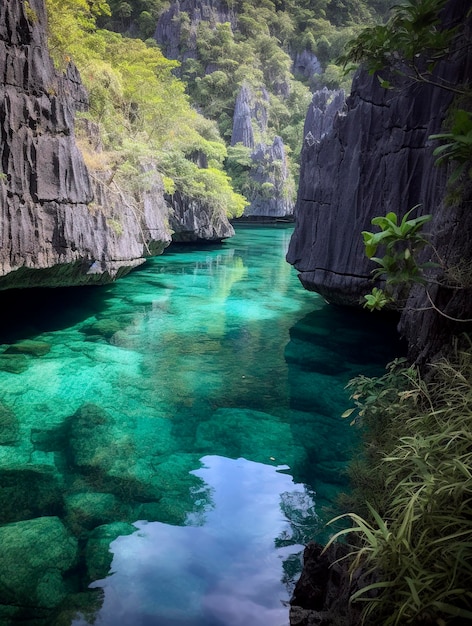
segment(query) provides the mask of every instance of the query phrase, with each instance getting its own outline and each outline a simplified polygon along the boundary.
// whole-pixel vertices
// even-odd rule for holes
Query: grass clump
[[[415,368],[398,361],[391,365],[386,375],[378,379],[356,378],[350,384],[356,406],[345,414],[354,415],[353,423],[362,422],[366,435],[366,455],[351,470],[354,487],[354,507],[359,513],[347,513],[354,526],[336,534],[331,541],[347,534],[354,545],[349,558],[352,576],[361,566],[363,573],[375,573],[375,581],[355,592],[350,601],[365,602],[363,616],[365,624],[434,624],[439,625],[472,623],[472,344],[465,349],[456,349],[453,358],[435,363],[425,378]]]

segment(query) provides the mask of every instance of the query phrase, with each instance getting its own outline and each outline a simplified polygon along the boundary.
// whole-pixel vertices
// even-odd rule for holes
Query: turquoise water
[[[333,514],[334,497],[346,486],[343,470],[355,444],[355,432],[339,417],[349,404],[344,386],[356,373],[375,374],[398,352],[393,326],[374,317],[326,305],[320,297],[303,290],[293,269],[283,260],[292,230],[288,227],[239,228],[235,238],[210,248],[173,248],[115,284],[100,288],[21,292],[1,295],[2,329],[0,336],[0,469],[2,481],[0,500],[0,624],[207,626],[287,626],[287,602],[300,568],[300,551],[308,539],[326,539],[325,521]]]

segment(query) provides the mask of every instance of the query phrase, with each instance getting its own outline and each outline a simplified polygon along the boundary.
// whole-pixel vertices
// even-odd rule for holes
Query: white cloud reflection
[[[203,525],[178,527],[156,522],[136,521],[137,533],[117,538],[109,547],[114,554],[110,576],[90,586],[104,588],[104,603],[95,621],[95,626],[284,626],[288,625],[287,590],[281,581],[283,559],[301,550],[303,546],[292,546],[276,549],[273,541],[283,533],[290,533],[290,526],[280,507],[280,495],[288,491],[304,493],[304,486],[294,484],[290,476],[277,470],[284,469],[240,459],[233,460],[217,456],[207,456],[202,459],[204,468],[194,471],[212,490],[213,508],[207,512]],[[74,621],[76,626],[86,622]]]

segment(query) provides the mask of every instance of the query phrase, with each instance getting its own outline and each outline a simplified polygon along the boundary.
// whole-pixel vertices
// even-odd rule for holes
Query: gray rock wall
[[[160,15],[154,36],[167,58],[183,60],[187,58],[196,58],[196,33],[199,22],[206,21],[214,24],[229,22],[235,25],[235,16],[226,3],[216,0],[177,0],[170,3],[169,8]],[[190,22],[187,33],[183,33],[181,18],[184,12],[188,15]]]
[[[112,199],[101,181],[91,179],[75,141],[74,130],[74,110],[86,107],[87,98],[76,69],[70,66],[64,76],[57,75],[48,52],[45,31],[46,17],[43,0],[31,0],[29,4],[36,17],[27,16],[22,2],[5,0],[0,8],[0,212],[0,289],[15,287],[70,285],[109,282],[143,262],[150,249],[161,252],[170,241],[170,235],[159,212],[164,200],[147,197],[140,215],[135,212],[130,199],[116,194]]]
[[[323,119],[311,109],[307,117],[302,158],[300,183],[295,211],[296,226],[286,259],[298,269],[301,282],[308,289],[322,294],[328,301],[341,304],[358,305],[362,296],[372,289],[371,272],[376,266],[365,257],[361,231],[372,230],[371,218],[394,210],[400,217],[417,204],[421,205],[414,215],[433,214],[434,220],[430,228],[433,241],[440,245],[439,256],[444,259],[453,247],[462,259],[470,256],[470,238],[464,239],[461,233],[468,233],[468,227],[464,221],[464,207],[470,200],[469,193],[464,187],[455,207],[446,199],[448,170],[434,165],[433,149],[437,144],[428,139],[431,134],[440,132],[454,95],[451,91],[381,72],[382,78],[389,79],[396,88],[389,90],[383,89],[376,76],[361,70],[355,77],[345,111],[333,118],[331,131],[319,133]],[[446,80],[453,84],[463,84],[472,78],[470,24],[454,52],[436,68],[435,80]],[[426,355],[431,335],[426,329],[420,342],[416,336],[423,323],[421,316],[409,310],[407,323],[402,323],[402,330],[408,339],[413,356]],[[450,0],[443,19],[451,24],[464,22],[468,7],[464,0]],[[415,296],[415,308],[432,308],[423,289],[423,296]],[[462,220],[464,227],[460,233],[457,227],[458,220]]]
[[[44,0],[30,0],[28,16],[23,1],[3,0],[0,10],[0,289],[35,286],[66,286],[111,282],[145,261],[146,256],[160,254],[171,241],[169,207],[166,203],[161,179],[157,171],[149,172],[153,181],[148,190],[136,196],[123,182],[120,187],[109,172],[89,172],[76,142],[74,124],[75,111],[87,108],[87,96],[75,67],[70,65],[62,77],[55,71],[47,49]],[[222,239],[234,233],[225,215],[212,222],[213,212],[193,201],[180,222],[178,213],[173,212],[172,228],[178,240],[180,230],[189,238],[192,227],[194,238]],[[83,134],[95,132],[84,123]]]
[[[300,52],[293,53],[293,72],[297,77],[299,75],[308,80],[312,79],[315,74],[322,74],[323,70],[322,66],[316,55],[309,50],[303,50]]]
[[[233,228],[224,214],[221,210],[204,205],[180,194],[177,191],[172,197],[168,197],[168,202],[170,206],[169,217],[169,224],[173,232],[172,237],[173,241],[178,242],[190,242],[205,241],[216,242],[226,238],[232,237],[235,233]]]
[[[248,85],[242,85],[236,101],[231,142],[232,146],[240,143],[251,150],[251,165],[249,174],[253,182],[251,194],[246,192],[247,198],[250,203],[244,212],[244,218],[266,218],[271,219],[283,217],[291,217],[293,213],[293,206],[294,184],[289,168],[284,143],[280,136],[274,136],[272,143],[267,143],[268,110],[269,94],[264,88],[258,98],[251,90]]]

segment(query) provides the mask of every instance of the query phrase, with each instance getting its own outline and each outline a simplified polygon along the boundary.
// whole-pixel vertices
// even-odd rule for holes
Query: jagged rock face
[[[400,217],[413,207],[420,204],[414,215],[433,214],[432,232],[440,233],[438,256],[445,259],[451,250],[450,238],[458,235],[456,211],[460,214],[463,210],[445,206],[447,168],[435,166],[432,151],[436,145],[428,137],[439,132],[453,98],[453,92],[424,83],[415,83],[404,78],[382,74],[396,88],[388,90],[382,88],[377,77],[361,70],[355,77],[345,112],[334,117],[331,131],[319,130],[324,118],[311,109],[307,117],[302,155],[300,183],[296,207],[296,226],[286,259],[297,268],[302,285],[321,294],[329,301],[340,304],[358,305],[362,296],[372,289],[371,272],[376,265],[365,257],[361,231],[372,230],[371,218],[394,210]],[[470,57],[470,29],[447,61],[439,64],[435,71],[437,81],[444,80],[451,84],[463,84],[472,77]],[[414,357],[428,352],[428,333],[432,328],[410,311],[410,323],[402,325]],[[447,23],[463,22],[468,9],[462,0],[451,0],[443,16]],[[454,240],[453,246],[462,247],[458,256],[470,257],[470,237]],[[421,303],[416,299],[416,308],[431,308],[423,289]],[[418,328],[424,328],[422,340],[417,340]],[[462,204],[467,204],[467,196],[463,195]]]
[[[119,186],[110,172],[88,171],[75,139],[74,118],[76,110],[87,108],[87,97],[76,68],[70,64],[64,76],[57,75],[48,52],[45,31],[46,18],[43,0],[30,0],[27,16],[25,3],[7,0],[0,6],[0,244],[0,289],[36,286],[65,286],[111,282],[145,261],[146,256],[160,254],[171,241],[170,218],[160,175],[150,166],[151,187],[137,196],[124,185]],[[176,239],[221,239],[235,234],[225,215],[214,219],[211,209],[195,202],[187,202],[183,211],[172,211],[172,227]],[[98,136],[99,132],[84,121],[81,134]]]
[[[316,55],[312,52],[308,50],[304,50],[293,55],[293,73],[296,75],[302,76],[306,79],[310,80],[315,74],[323,74],[323,69]]]
[[[0,206],[1,216],[0,289],[15,287],[70,285],[109,282],[143,262],[150,249],[161,252],[170,241],[170,235],[152,193],[144,201],[144,207],[138,215],[129,200],[118,196],[112,199],[103,187],[103,181],[92,181],[75,141],[74,130],[74,115],[76,108],[85,108],[87,99],[76,70],[71,65],[64,76],[57,76],[47,50],[45,31],[46,18],[43,0],[29,0],[29,20],[23,2],[5,0],[0,8],[0,97],[1,141]]]
[[[345,114],[334,117],[332,132],[319,132],[320,116],[311,110],[307,117],[302,155],[301,176],[296,208],[296,227],[286,259],[300,271],[300,279],[306,288],[319,292],[331,301],[346,304],[356,304],[364,293],[370,290],[370,275],[374,265],[365,257],[361,231],[371,229],[371,219],[392,209],[401,215],[417,204],[422,205],[418,212],[429,213],[438,203],[437,187],[444,189],[445,173],[433,165],[432,151],[428,136],[439,131],[452,94],[424,85],[403,84],[404,89],[384,90],[376,77],[361,71],[355,78]]]
[[[235,25],[235,18],[234,14],[225,3],[218,0],[178,0],[171,3],[168,10],[162,13],[159,18],[154,37],[161,47],[167,58],[184,60],[188,58],[196,58],[196,33],[199,22],[206,21],[215,24],[229,22]],[[182,25],[182,16],[186,12],[191,23],[187,26],[184,36]],[[214,71],[207,67],[207,72]]]
[[[169,223],[173,232],[172,237],[174,242],[220,241],[226,238],[232,237],[235,233],[225,214],[220,210],[212,209],[194,201],[177,192],[172,196],[167,198],[170,205],[169,218]]]
[[[359,568],[351,577],[345,560],[350,550],[346,544],[334,543],[325,550],[323,546],[311,541],[304,550],[304,568],[295,588],[290,604],[290,626],[358,626],[362,624],[361,611],[358,604],[350,602],[350,596],[364,586],[373,582],[373,576],[362,576]]]
[[[236,100],[233,118],[233,126],[231,140],[232,147],[238,143],[242,143],[243,145],[252,149],[255,145],[253,124],[256,118],[256,113],[255,108],[252,104],[252,99],[250,90],[247,85],[243,85],[241,88]],[[268,118],[266,113],[265,118]]]
[[[272,144],[268,145],[262,141],[256,141],[257,136],[262,136],[266,135],[268,119],[267,111],[269,99],[269,95],[266,90],[262,90],[260,97],[255,97],[247,85],[243,85],[237,97],[234,115],[233,130],[231,140],[231,146],[241,143],[252,150],[251,155],[252,164],[250,174],[254,183],[252,194],[248,195],[249,205],[244,212],[244,217],[257,218],[275,218],[291,216],[293,212],[293,182],[289,171],[285,149],[283,141],[279,136],[275,136]]]
[[[323,138],[333,130],[335,118],[340,114],[344,114],[345,102],[345,95],[343,90],[331,91],[325,87],[321,90],[317,91],[313,94],[312,101],[308,111],[305,123],[305,129],[304,140],[308,146],[319,143]]]
[[[307,117],[302,155],[300,183],[296,207],[296,228],[290,244],[287,260],[299,270],[301,283],[308,289],[316,291],[332,302],[351,305],[358,304],[362,296],[371,290],[371,274],[374,264],[365,257],[361,231],[372,229],[371,219],[392,210],[402,215],[417,204],[422,204],[417,214],[431,212],[431,205],[438,202],[433,193],[441,183],[444,189],[444,173],[433,167],[431,151],[427,139],[430,134],[439,131],[450,97],[446,98],[447,106],[428,86],[404,85],[404,89],[384,90],[376,77],[362,71],[355,78],[345,114],[335,116],[331,132],[327,132],[319,107],[312,107]]]
[[[276,135],[272,145],[260,144],[252,154],[253,166],[253,179],[258,184],[257,191],[251,199],[251,205],[245,209],[244,215],[252,217],[267,217],[271,218],[286,217],[291,217],[293,212],[292,187],[283,141],[280,137]]]

